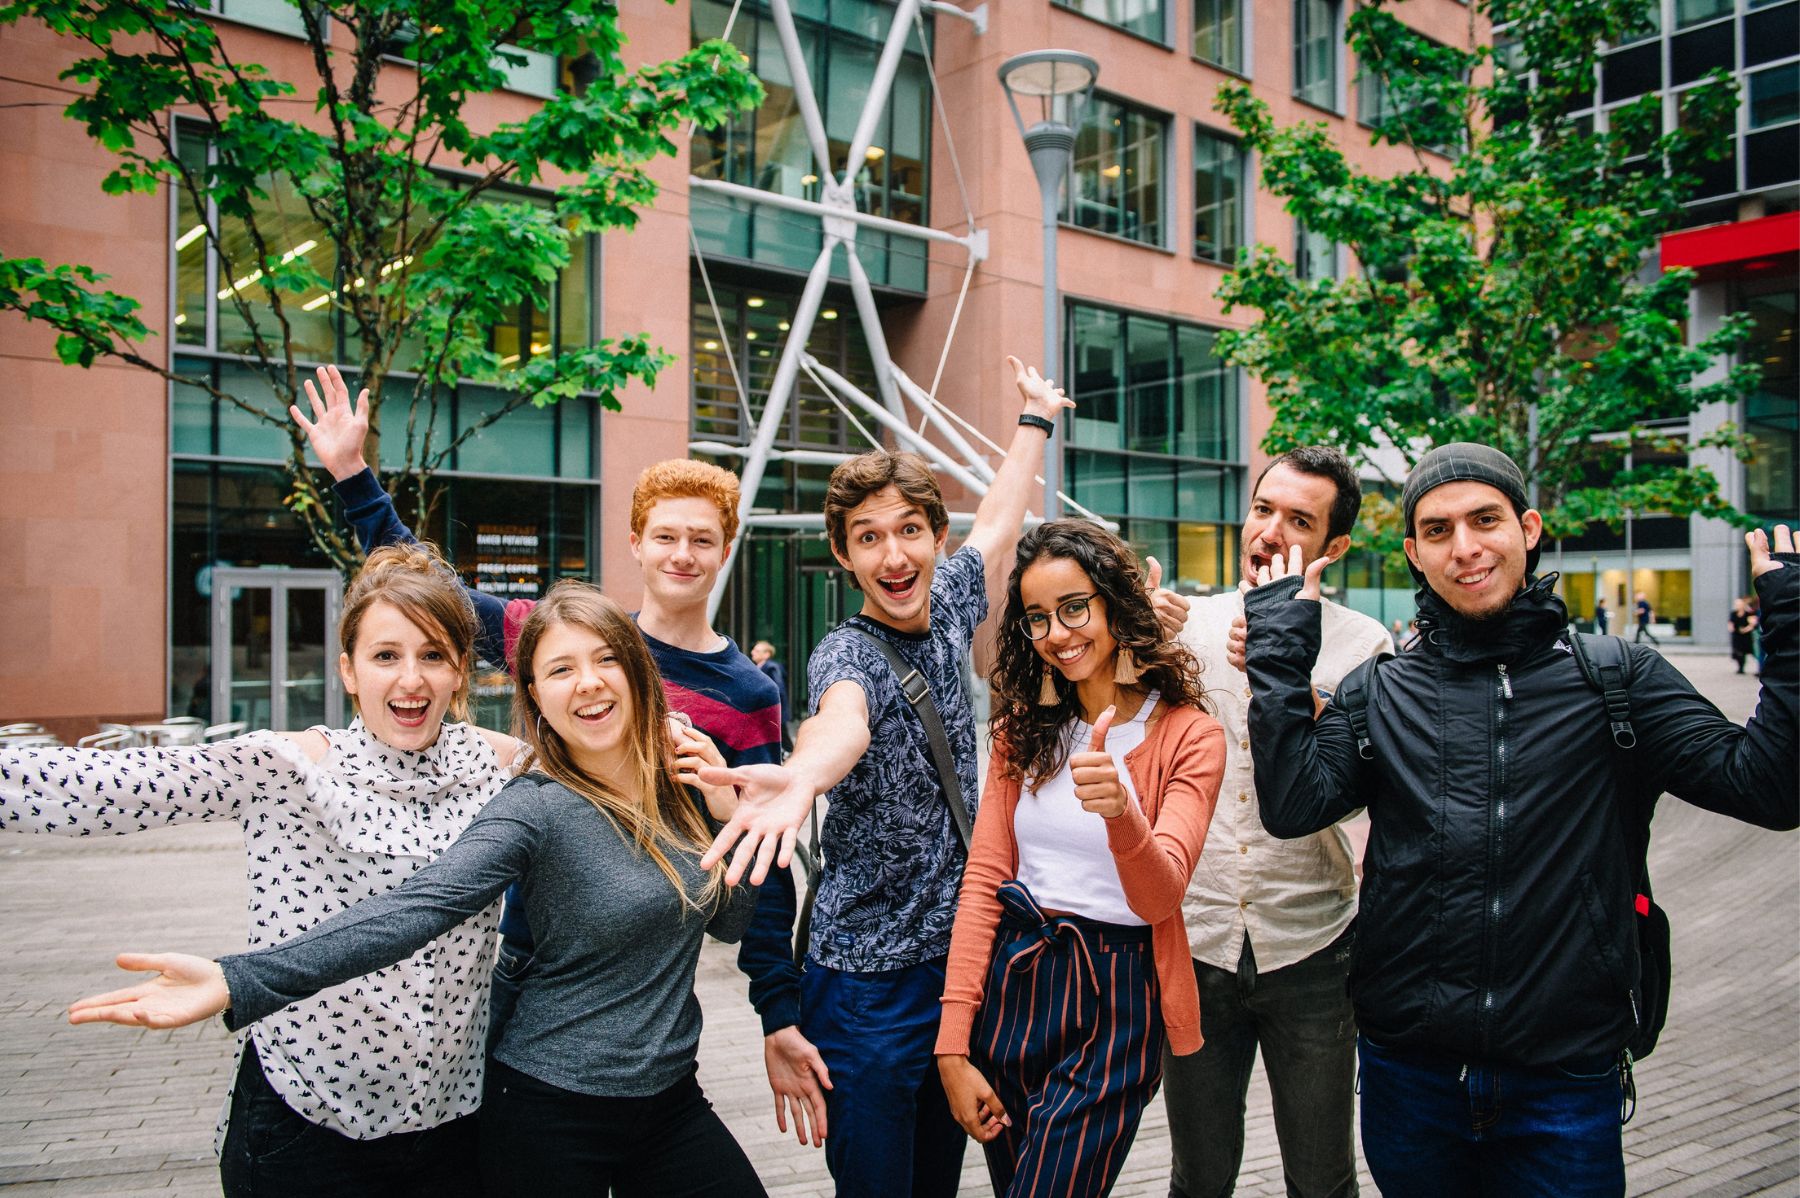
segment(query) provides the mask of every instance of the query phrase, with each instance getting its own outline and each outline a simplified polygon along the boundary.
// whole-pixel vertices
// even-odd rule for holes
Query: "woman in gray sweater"
[[[703,931],[729,942],[741,935],[755,899],[752,886],[726,887],[723,865],[704,872],[697,862],[710,842],[709,824],[683,785],[699,790],[714,821],[729,818],[736,794],[700,785],[695,772],[717,754],[688,739],[671,751],[664,694],[647,647],[629,615],[587,583],[559,582],[529,616],[518,643],[517,710],[529,749],[526,772],[505,787],[438,859],[389,893],[369,899],[283,944],[214,961],[178,954],[140,956],[134,966],[159,971],[149,982],[75,1003],[70,1019],[173,1028],[224,1011],[231,1027],[247,1025],[338,981],[402,958],[488,905],[516,880],[537,939],[536,957],[488,1070],[481,1120],[482,1176],[493,1194],[756,1195],[764,1193],[744,1154],[704,1098],[694,1076],[701,1017],[693,983]]]

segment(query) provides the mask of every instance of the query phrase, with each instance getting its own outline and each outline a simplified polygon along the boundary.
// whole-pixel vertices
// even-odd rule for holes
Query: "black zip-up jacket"
[[[1315,721],[1309,675],[1321,638],[1318,604],[1292,601],[1300,580],[1280,579],[1246,595],[1250,740],[1263,822],[1279,838],[1309,835],[1366,805],[1371,822],[1350,986],[1360,1030],[1380,1044],[1456,1059],[1533,1067],[1618,1053],[1630,1037],[1639,1006],[1633,904],[1635,868],[1624,827],[1627,816],[1647,821],[1661,791],[1713,811],[1777,830],[1800,827],[1796,712],[1799,689],[1800,555],[1779,554],[1784,566],[1757,579],[1768,651],[1758,709],[1744,728],[1730,722],[1651,647],[1632,645],[1630,700],[1638,747],[1623,753],[1613,746],[1601,696],[1586,684],[1565,641],[1568,614],[1545,581],[1530,581],[1503,614],[1481,622],[1464,621],[1427,590],[1421,590],[1420,645],[1374,669],[1368,687],[1369,760],[1359,757],[1347,714],[1333,703]]]

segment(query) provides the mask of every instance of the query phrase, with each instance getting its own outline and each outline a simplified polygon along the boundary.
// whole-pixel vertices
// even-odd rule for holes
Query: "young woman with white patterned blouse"
[[[725,866],[699,867],[717,821],[728,820],[737,802],[734,788],[698,785],[698,768],[722,763],[716,746],[670,735],[663,688],[647,644],[630,615],[587,583],[558,582],[527,617],[516,648],[519,681],[515,708],[530,749],[524,768],[439,858],[389,893],[366,899],[296,939],[216,962],[175,953],[132,958],[133,966],[160,971],[152,981],[73,1004],[71,1019],[176,1027],[225,1011],[234,1026],[267,1019],[325,986],[400,957],[492,903],[515,881],[536,940],[533,961],[489,1063],[480,1134],[481,1175],[488,1194],[530,1197],[582,1193],[631,1198],[751,1198],[764,1192],[749,1162],[694,1079],[702,1014],[693,987],[703,934],[735,941],[750,919],[755,887],[725,885]],[[705,815],[685,785],[705,799]]]
[[[0,749],[0,830],[78,836],[113,835],[193,821],[237,821],[244,831],[249,885],[249,947],[281,944],[358,901],[390,890],[443,852],[509,779],[518,741],[459,722],[465,715],[477,621],[458,579],[432,550],[412,545],[374,551],[347,590],[340,627],[340,672],[360,714],[347,729],[257,733],[200,747],[129,750]],[[221,1143],[221,1176],[225,1194],[468,1194],[477,1192],[473,1116],[482,1095],[487,994],[499,908],[491,904],[397,963],[344,981],[253,1025],[244,1040]]]

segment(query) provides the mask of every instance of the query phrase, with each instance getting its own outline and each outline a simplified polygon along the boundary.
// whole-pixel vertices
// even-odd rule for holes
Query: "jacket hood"
[[[1553,572],[1543,577],[1528,576],[1525,585],[1505,610],[1488,619],[1472,620],[1462,616],[1428,587],[1422,585],[1416,594],[1420,640],[1426,651],[1455,662],[1474,664],[1512,661],[1555,640],[1570,622],[1565,605],[1553,590],[1559,574]]]

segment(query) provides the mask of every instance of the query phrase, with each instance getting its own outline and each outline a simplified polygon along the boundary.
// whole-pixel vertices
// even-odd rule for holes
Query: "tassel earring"
[[[1137,660],[1130,649],[1121,648],[1116,654],[1113,682],[1126,685],[1137,683],[1140,677],[1140,670]]]
[[[1049,707],[1059,706],[1061,699],[1056,689],[1054,669],[1047,665],[1043,669],[1039,694],[1037,701],[1038,705]]]

